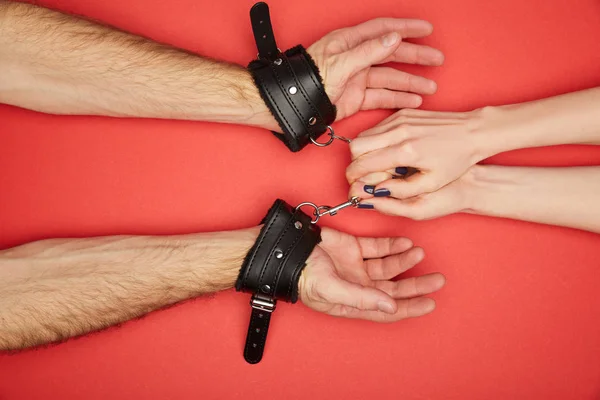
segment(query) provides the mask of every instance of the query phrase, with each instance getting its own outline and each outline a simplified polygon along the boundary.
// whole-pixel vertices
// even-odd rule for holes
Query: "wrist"
[[[511,183],[500,172],[506,167],[502,167],[487,165],[475,165],[468,170],[461,179],[464,186],[464,192],[465,208],[464,212],[483,215],[494,215],[498,205],[493,203],[497,198],[504,196],[501,194],[507,190],[511,192]]]
[[[248,119],[244,123],[248,125],[259,127],[272,131],[279,132],[282,130],[269,110],[261,96],[258,89],[255,84],[250,73],[244,68],[241,78],[236,84],[237,90],[241,99],[247,104],[249,111]]]
[[[500,132],[498,128],[503,125],[501,121],[509,117],[506,116],[507,111],[501,107],[487,106],[469,112],[468,127],[473,148],[473,164],[477,163],[501,152],[509,150],[508,146],[508,138]]]
[[[241,230],[205,233],[177,238],[177,249],[184,262],[188,262],[195,271],[198,281],[202,282],[201,293],[210,293],[233,288],[243,262],[246,255],[255,242],[261,226]]]
[[[478,165],[474,165],[461,176],[460,181],[462,192],[462,212],[479,214],[482,201],[481,193],[482,195],[482,176],[485,172],[485,166]]]

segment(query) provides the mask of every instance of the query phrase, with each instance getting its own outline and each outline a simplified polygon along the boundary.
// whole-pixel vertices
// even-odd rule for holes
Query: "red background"
[[[350,210],[322,223],[357,235],[407,235],[426,250],[427,257],[415,273],[441,271],[448,277],[447,287],[435,296],[439,308],[430,316],[389,325],[330,318],[300,306],[281,305],[274,319],[264,361],[253,367],[244,362],[241,354],[249,313],[247,296],[230,291],[188,302],[115,328],[43,349],[0,356],[0,399],[227,399],[231,398],[296,399],[600,399],[600,315],[599,276],[600,236],[568,229],[469,215],[457,215],[425,222],[380,216],[370,211]],[[51,116],[0,105],[0,248],[5,248],[41,238],[137,233],[162,234],[232,229],[255,225],[276,196],[295,204],[306,200],[334,205],[347,197],[343,172],[350,156],[342,142],[323,150],[312,146],[299,154],[290,154],[270,133],[260,129],[195,122]],[[524,101],[600,85],[600,3],[596,0],[419,0],[316,0],[298,1],[270,0],[273,23],[281,48],[311,43],[330,30],[380,16],[424,18],[434,23],[435,33],[423,42],[442,49],[447,56],[443,67],[400,67],[436,79],[440,91],[426,100],[423,109],[468,110],[480,106]],[[46,5],[98,19],[127,30],[213,57],[244,64],[256,54],[247,17],[252,1],[144,0],[48,0]],[[600,148],[579,146],[526,150],[497,156],[491,161],[503,164],[539,165],[600,165]],[[335,125],[336,132],[351,137],[385,117],[388,111],[363,112]]]

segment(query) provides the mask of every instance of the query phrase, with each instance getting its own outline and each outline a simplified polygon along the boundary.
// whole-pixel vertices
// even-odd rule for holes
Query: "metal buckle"
[[[251,299],[250,304],[252,308],[271,313],[275,310],[276,306],[276,302],[273,300],[264,297],[260,297],[257,295],[253,295]]]

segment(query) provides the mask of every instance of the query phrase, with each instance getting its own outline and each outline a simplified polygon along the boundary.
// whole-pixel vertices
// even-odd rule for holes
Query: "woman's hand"
[[[379,124],[359,135],[350,145],[353,160],[347,169],[346,174],[348,181],[352,186],[350,195],[363,198],[373,195],[377,197],[392,197],[398,199],[405,199],[433,192],[447,185],[460,177],[473,165],[487,157],[480,149],[482,137],[479,133],[482,129],[484,116],[488,110],[482,109],[463,113],[414,110],[401,110]],[[408,166],[418,171],[404,179],[394,179],[406,174]]]
[[[401,216],[417,220],[424,220],[436,218],[459,212],[473,212],[473,196],[477,173],[486,168],[485,166],[473,166],[458,179],[434,192],[422,194],[405,199],[399,199],[391,197],[375,197],[371,194],[365,193],[362,182],[357,181],[351,186],[350,195],[361,197],[359,208],[374,209],[384,214],[395,216]],[[390,178],[392,174],[387,174]]]

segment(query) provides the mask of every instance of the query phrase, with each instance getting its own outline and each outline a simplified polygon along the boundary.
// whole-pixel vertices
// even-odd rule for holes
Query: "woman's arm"
[[[466,186],[467,209],[473,213],[575,228],[600,233],[600,167],[533,168],[523,167],[475,166]]]
[[[361,203],[369,204],[377,210],[390,215],[403,216],[418,220],[435,218],[458,212],[465,212],[575,228],[600,233],[600,167],[535,168],[531,167],[481,166],[477,165],[470,168],[462,177],[437,191],[402,200],[389,197],[385,198],[370,198]],[[358,187],[354,187],[355,192],[362,189]]]
[[[492,107],[482,111],[483,125],[475,140],[478,158],[486,158],[501,152],[523,148],[547,146],[565,144],[600,144],[600,87],[585,90],[540,100],[520,104],[497,107]]]
[[[347,170],[347,179],[352,184],[356,182],[364,188],[351,193],[364,197],[376,191],[401,199],[435,191],[457,179],[474,164],[497,153],[520,148],[564,144],[600,144],[600,87],[547,99],[509,106],[489,107],[469,112],[440,112],[416,110],[402,110],[368,131],[364,132],[350,144],[353,160]],[[390,179],[398,167],[414,167],[420,172],[405,179]],[[386,172],[377,176],[374,183],[369,175],[376,172]],[[365,183],[372,185],[365,188]]]

